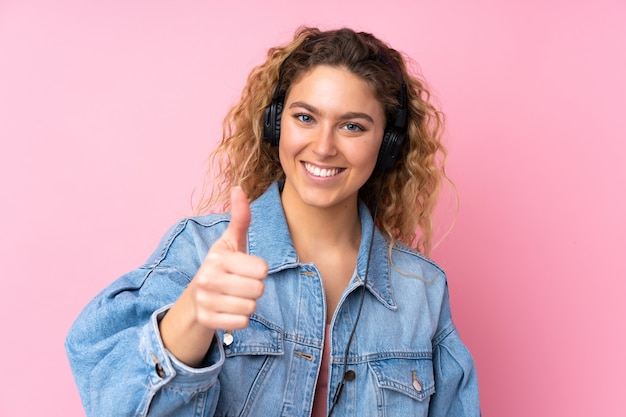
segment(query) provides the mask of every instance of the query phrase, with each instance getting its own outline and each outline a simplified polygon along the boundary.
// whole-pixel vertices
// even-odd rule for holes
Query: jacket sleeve
[[[66,350],[87,416],[209,416],[213,414],[219,394],[218,375],[224,360],[224,353],[221,343],[213,342],[202,368],[191,368],[178,361],[165,349],[159,333],[158,322],[191,279],[188,272],[157,262],[136,270],[118,279],[92,300],[81,313],[71,328],[65,342]]]
[[[481,416],[477,376],[474,361],[469,351],[462,341],[451,319],[448,291],[446,285],[441,312],[439,329],[433,340],[433,359],[435,383],[435,393],[431,398],[429,410],[429,417],[477,417]]]

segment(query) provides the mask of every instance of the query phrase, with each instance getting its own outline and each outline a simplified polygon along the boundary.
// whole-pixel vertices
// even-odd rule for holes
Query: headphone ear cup
[[[281,127],[281,121],[283,109],[283,104],[285,103],[281,100],[280,100],[276,102],[275,122],[274,131],[274,141],[272,142],[272,146],[279,146]]]
[[[279,99],[275,99],[265,108],[264,113],[263,139],[269,142],[273,146],[278,146],[280,137],[280,126],[283,107],[283,101]]]
[[[392,169],[399,155],[405,136],[404,132],[396,128],[387,128],[385,131],[378,156],[376,167],[388,171]]]

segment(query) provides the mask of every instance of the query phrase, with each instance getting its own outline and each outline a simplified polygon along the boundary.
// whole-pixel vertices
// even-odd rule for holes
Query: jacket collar
[[[299,262],[288,228],[280,197],[279,183],[274,182],[269,189],[251,204],[252,221],[248,231],[248,248],[250,254],[261,257],[267,262],[270,273],[298,266]],[[390,309],[395,309],[396,305],[390,280],[390,265],[387,255],[388,243],[376,227],[374,233],[373,248],[369,267],[367,288],[380,302]],[[369,248],[373,224],[373,219],[366,205],[360,200],[359,205],[359,212],[363,231],[361,239],[357,262],[357,273],[348,286],[361,286],[366,273]]]

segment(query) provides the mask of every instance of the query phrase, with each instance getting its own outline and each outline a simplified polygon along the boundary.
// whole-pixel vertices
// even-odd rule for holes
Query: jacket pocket
[[[222,369],[218,378],[220,383],[220,394],[215,416],[251,416],[259,406],[259,402],[264,403],[267,397],[276,397],[275,388],[280,383],[279,368],[274,358],[284,353],[282,330],[258,316],[252,315],[247,328],[230,332],[219,331],[218,334],[224,346],[225,360]]]
[[[271,354],[275,355],[283,353],[283,342],[282,333],[279,328],[264,320],[258,316],[251,315],[248,327],[230,332],[219,331],[219,335],[224,345],[225,355],[227,358],[240,355]]]
[[[388,390],[394,391],[419,402],[423,402],[435,393],[435,385],[432,358],[428,357],[422,357],[418,358],[393,358],[374,361],[370,362],[369,366],[374,375],[378,387],[384,391]],[[390,397],[384,393],[383,393],[383,397]]]

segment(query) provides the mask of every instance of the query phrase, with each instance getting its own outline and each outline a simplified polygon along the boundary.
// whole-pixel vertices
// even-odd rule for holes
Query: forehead
[[[286,102],[301,100],[306,101],[313,101],[316,106],[341,107],[349,107],[350,111],[367,111],[382,114],[382,105],[376,96],[374,88],[363,78],[342,67],[320,65],[310,69],[292,82],[287,92]]]

